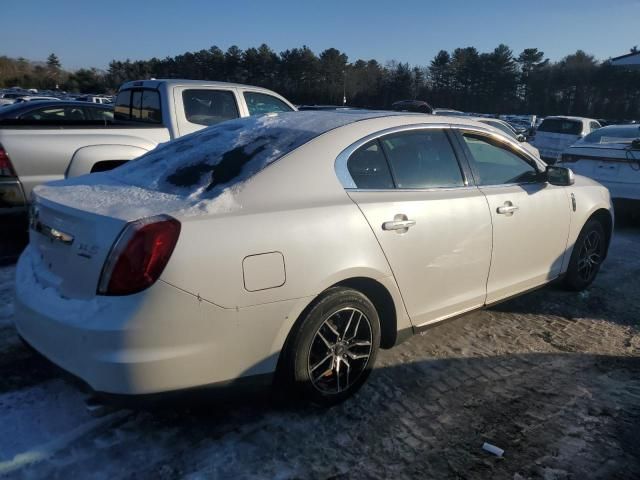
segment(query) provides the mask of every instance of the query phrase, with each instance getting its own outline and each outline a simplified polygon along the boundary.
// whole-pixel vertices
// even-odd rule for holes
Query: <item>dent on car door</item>
[[[348,159],[348,172],[353,181],[348,193],[364,214],[385,253],[400,289],[405,305],[414,325],[422,325],[484,305],[486,291],[486,282],[489,270],[491,243],[491,220],[485,198],[476,187],[468,185],[447,133],[441,129],[426,129],[393,133],[367,143],[355,151]]]
[[[490,208],[493,224],[493,246],[491,268],[487,285],[487,304],[547,282],[560,274],[563,258],[566,248],[570,217],[568,196],[564,188],[547,183],[536,163],[506,143],[492,136],[470,132],[461,132],[462,142],[469,158],[476,182],[485,195]]]

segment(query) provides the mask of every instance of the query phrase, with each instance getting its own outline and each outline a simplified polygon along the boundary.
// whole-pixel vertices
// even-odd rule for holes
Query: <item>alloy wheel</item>
[[[584,238],[579,251],[577,270],[581,280],[588,281],[595,275],[602,260],[602,239],[600,233],[596,230],[591,230]]]
[[[348,307],[339,310],[329,315],[323,322],[316,332],[310,346],[307,365],[309,377],[313,386],[323,394],[338,394],[344,392],[356,382],[367,366],[372,352],[372,328],[369,320],[363,312],[356,308]]]

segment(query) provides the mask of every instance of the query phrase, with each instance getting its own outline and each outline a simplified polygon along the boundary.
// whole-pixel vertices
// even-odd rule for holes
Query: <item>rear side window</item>
[[[485,136],[465,133],[463,137],[472,157],[472,163],[475,173],[479,177],[477,181],[479,185],[497,185],[519,183],[527,183],[537,181],[538,177],[538,171],[534,166],[499,142]]]
[[[274,112],[285,112],[292,111],[292,108],[282,101],[274,96],[262,93],[247,91],[243,93],[250,115],[256,115]]]
[[[601,126],[598,122],[592,121],[590,123],[590,131],[593,131],[597,129],[601,128]]]
[[[452,147],[444,131],[432,129],[385,136],[380,140],[388,160],[391,172],[397,188],[404,189],[420,189],[446,187],[457,187],[464,186],[464,181],[460,167]]]
[[[224,90],[196,89],[184,90],[182,95],[186,119],[192,123],[209,126],[228,120],[238,118],[239,112],[233,92]]]
[[[537,132],[543,132],[576,135],[581,135],[582,131],[582,123],[574,120],[560,119],[545,119],[538,128]]]
[[[362,189],[393,189],[394,186],[387,162],[381,147],[377,140],[375,140],[364,145],[354,152],[350,157],[347,164],[349,172],[357,188]]]
[[[162,124],[162,115],[160,103],[160,96],[158,91],[149,89],[139,89],[135,90],[124,90],[119,93],[115,103],[114,114],[115,119],[121,121],[157,124]]]

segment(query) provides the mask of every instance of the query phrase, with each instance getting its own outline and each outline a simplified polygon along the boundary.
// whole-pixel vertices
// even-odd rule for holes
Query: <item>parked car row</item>
[[[34,101],[54,101],[58,100],[73,101],[78,101],[102,104],[113,104],[113,97],[108,95],[85,95],[67,94],[63,92],[55,91],[41,91],[39,92],[35,89],[29,89],[27,90],[19,89],[0,90],[0,107],[13,104]]]

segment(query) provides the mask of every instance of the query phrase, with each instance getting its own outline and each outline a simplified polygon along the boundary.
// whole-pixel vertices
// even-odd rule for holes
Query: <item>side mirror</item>
[[[573,172],[571,169],[564,167],[552,165],[548,165],[546,168],[546,178],[549,183],[553,185],[562,186],[568,186],[573,185],[575,181]]]

